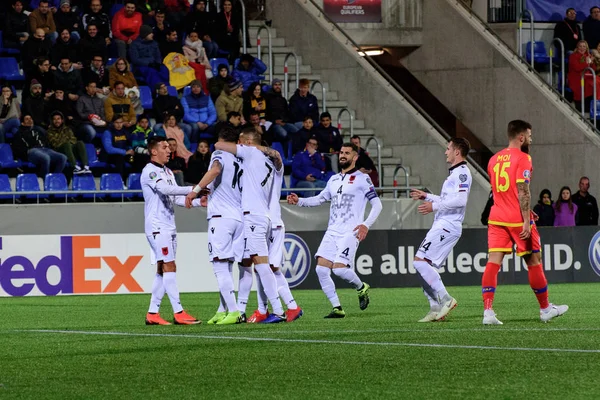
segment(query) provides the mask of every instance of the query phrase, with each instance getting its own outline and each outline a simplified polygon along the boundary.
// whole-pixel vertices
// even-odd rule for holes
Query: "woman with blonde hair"
[[[573,91],[573,97],[577,107],[580,108],[581,96],[581,85],[582,73],[589,67],[595,71],[597,67],[594,62],[594,58],[590,52],[588,44],[585,40],[580,40],[577,44],[575,51],[569,56],[568,79],[569,88]],[[600,96],[600,76],[596,76],[595,82],[591,71],[587,70],[584,75],[584,99],[585,109],[587,110],[594,91],[594,85],[596,85],[596,91]]]

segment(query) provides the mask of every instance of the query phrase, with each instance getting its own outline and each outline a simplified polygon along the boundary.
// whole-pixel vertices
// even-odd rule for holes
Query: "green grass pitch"
[[[550,286],[550,300],[571,306],[567,314],[547,324],[540,323],[535,297],[528,286],[499,286],[494,307],[504,326],[481,326],[482,306],[479,287],[454,287],[449,289],[459,303],[446,322],[422,324],[416,323],[428,310],[427,302],[419,289],[371,289],[371,306],[366,311],[360,312],[355,290],[338,290],[348,317],[341,320],[324,320],[323,316],[330,311],[329,303],[321,291],[295,291],[296,298],[305,311],[305,316],[294,323],[273,325],[195,326],[144,326],[144,318],[150,295],[133,295],[9,298],[0,298],[0,399],[303,399],[589,399],[600,398],[600,324],[599,317],[600,293],[598,284],[564,284]],[[184,294],[181,301],[189,312],[205,321],[211,317],[216,307],[217,294]],[[171,320],[170,305],[166,296],[161,315]],[[249,315],[255,309],[255,301],[248,306]],[[43,330],[68,331],[73,333],[47,332]]]

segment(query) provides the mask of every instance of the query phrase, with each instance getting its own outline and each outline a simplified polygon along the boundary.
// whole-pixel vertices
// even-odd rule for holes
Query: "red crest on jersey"
[[[167,256],[169,252],[168,251],[168,247],[163,247],[162,250],[162,254],[166,256]]]
[[[351,175],[349,179],[349,183],[352,184],[356,177],[355,175]]]

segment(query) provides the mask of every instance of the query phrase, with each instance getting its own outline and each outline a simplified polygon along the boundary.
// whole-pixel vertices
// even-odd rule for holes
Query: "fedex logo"
[[[130,293],[145,292],[132,273],[144,257],[140,255],[134,255],[126,257],[86,255],[86,250],[97,253],[101,248],[101,236],[60,236],[60,251],[58,255],[44,255],[44,248],[48,248],[48,240],[55,240],[53,236],[14,246],[21,251],[25,248],[32,253],[28,257],[21,255],[4,255],[9,252],[14,253],[15,250],[5,245],[2,237],[0,237],[0,290],[11,296],[24,296],[34,292],[40,292],[45,295],[51,296],[59,294],[85,294],[116,293],[122,287]],[[22,241],[28,241],[27,237],[19,238],[11,236],[11,244]],[[41,251],[43,256],[38,258],[32,255]]]

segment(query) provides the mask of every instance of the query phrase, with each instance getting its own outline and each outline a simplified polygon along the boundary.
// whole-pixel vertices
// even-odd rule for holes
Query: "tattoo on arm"
[[[525,219],[526,215],[528,219],[529,217],[531,197],[529,185],[528,183],[523,182],[521,183],[517,183],[519,203],[520,205],[520,209]]]
[[[274,164],[277,170],[280,170],[282,166],[282,161],[279,152],[271,148],[267,147],[262,147],[262,151]]]

